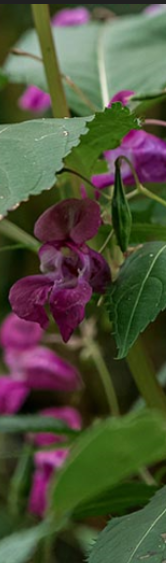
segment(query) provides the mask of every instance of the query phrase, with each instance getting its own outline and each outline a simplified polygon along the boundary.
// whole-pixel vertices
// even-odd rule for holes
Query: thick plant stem
[[[138,388],[142,396],[145,400],[148,407],[155,409],[157,409],[161,412],[166,416],[166,397],[156,378],[154,369],[151,361],[144,347],[144,346],[140,336],[137,341],[132,348],[129,353],[127,358],[127,362],[133,377]]]
[[[20,243],[25,246],[30,250],[36,253],[37,253],[40,247],[39,242],[38,244],[37,240],[17,226],[13,223],[7,220],[4,220],[0,222],[0,233],[7,238],[19,243]]]
[[[100,376],[101,381],[104,388],[111,414],[116,417],[120,415],[120,412],[115,390],[112,382],[111,377],[104,360],[101,353],[100,349],[97,344],[96,345],[93,341],[89,347],[89,350]]]
[[[69,112],[66,99],[65,94],[63,87],[61,75],[57,56],[53,40],[51,27],[50,22],[49,5],[45,4],[31,4],[32,8],[33,16],[41,48],[44,65],[51,98],[53,114],[55,118],[60,118],[69,117]]]

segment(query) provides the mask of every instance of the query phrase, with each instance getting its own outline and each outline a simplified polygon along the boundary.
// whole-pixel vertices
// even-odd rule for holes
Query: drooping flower
[[[64,341],[67,342],[74,331],[84,318],[86,305],[90,300],[93,292],[103,294],[110,279],[110,271],[105,259],[99,254],[88,247],[85,243],[96,235],[101,224],[100,209],[97,203],[87,198],[83,201],[74,199],[67,200],[50,208],[40,217],[35,226],[35,236],[44,243],[39,252],[42,274],[28,277],[18,281],[11,289],[9,299],[14,312],[23,319],[38,322],[45,329],[48,325],[48,317],[44,305],[49,302],[51,312],[59,328]]]
[[[21,109],[25,111],[29,111],[37,113],[42,113],[46,111],[50,108],[51,104],[51,99],[49,94],[43,91],[39,88],[37,86],[31,85],[25,91],[19,99],[18,104]],[[82,25],[88,23],[90,18],[90,14],[88,10],[84,7],[79,6],[75,8],[64,9],[55,14],[52,20],[52,25],[56,27],[65,27]]]
[[[80,387],[81,381],[78,370],[68,362],[60,357],[53,351],[41,345],[37,345],[43,335],[43,331],[39,325],[35,323],[22,320],[13,313],[10,313],[3,323],[0,332],[0,340],[3,350],[3,355],[4,361],[9,369],[10,373],[6,381],[12,380],[11,387],[9,385],[9,393],[13,393],[12,383],[16,382],[18,388],[18,383],[21,387],[26,386],[26,397],[31,389],[44,389],[71,392]]]
[[[52,476],[63,466],[69,454],[69,448],[58,449],[58,445],[63,439],[62,437],[46,434],[40,434],[35,436],[35,444],[40,447],[45,447],[57,442],[57,449],[50,451],[40,451],[36,453],[34,457],[35,469],[29,503],[29,511],[41,517],[43,517],[48,504],[49,488]],[[77,410],[70,407],[65,407],[61,408],[44,410],[41,414],[47,416],[54,416],[62,420],[74,429],[80,429],[82,424],[81,417]]]
[[[39,324],[31,322],[27,322],[21,319],[16,315],[14,313],[10,313],[6,318],[2,324],[0,331],[0,343],[2,347],[9,350],[20,351],[24,351],[37,345],[40,341],[43,335],[43,331]]]
[[[19,381],[14,381],[9,377],[5,376],[1,376],[0,379],[0,415],[8,415],[17,413],[23,405],[29,393],[29,390],[25,382]]]
[[[15,380],[25,381],[30,390],[45,389],[57,391],[72,392],[81,386],[81,380],[79,374],[76,368],[60,357],[53,351],[43,346],[38,346],[19,354],[6,350],[5,359],[7,365],[11,371],[11,377]]]
[[[159,138],[142,130],[132,130],[122,140],[121,146],[113,150],[106,151],[104,154],[106,160],[108,164],[108,172],[98,175],[93,176],[92,181],[95,187],[99,189],[102,189],[114,184],[115,174],[115,162],[118,157],[123,156],[127,157],[132,163],[141,183],[158,183],[166,181],[166,142]],[[126,185],[134,185],[134,179],[129,165],[125,162],[123,162],[121,169],[123,180]],[[134,92],[128,91],[121,91],[110,101],[109,108],[116,101],[120,101],[123,105],[127,105],[129,97],[134,94]]]

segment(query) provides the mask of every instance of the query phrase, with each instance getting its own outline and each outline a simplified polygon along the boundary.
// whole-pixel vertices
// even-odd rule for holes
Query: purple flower
[[[90,300],[93,292],[104,293],[106,286],[110,280],[110,273],[108,265],[102,256],[88,247],[85,242],[96,235],[101,224],[100,209],[97,203],[87,198],[83,201],[74,199],[67,200],[50,208],[40,217],[35,226],[35,234],[39,240],[45,243],[40,249],[39,254],[42,275],[31,276],[18,281],[11,289],[9,299],[14,312],[23,319],[38,322],[45,329],[48,324],[48,318],[44,305],[49,302],[51,312],[60,330],[63,339],[66,343],[74,331],[84,318],[86,305]]]
[[[29,390],[25,382],[19,381],[13,381],[9,377],[5,376],[1,376],[0,379],[0,415],[7,415],[14,414],[19,411],[26,399],[29,393]]]
[[[166,4],[153,4],[145,8],[143,12],[148,15],[156,15],[156,14],[161,12],[165,10],[166,8]]]
[[[62,467],[66,460],[69,452],[65,449],[66,450],[60,450],[44,452],[45,451],[36,453],[34,458],[35,466],[35,472],[33,478],[32,486],[29,501],[29,511],[34,514],[42,518],[44,514],[47,507],[50,483],[53,476],[54,472]]]
[[[51,105],[51,99],[49,94],[43,91],[36,86],[30,85],[25,91],[19,99],[18,104],[21,109],[25,111],[29,111],[37,113],[42,113],[49,109]],[[80,6],[72,9],[64,9],[55,14],[52,20],[52,26],[63,27],[82,25],[89,22],[90,17],[90,12],[85,8]]]
[[[25,111],[31,111],[37,113],[42,113],[49,109],[51,105],[51,99],[49,94],[43,91],[36,86],[31,85],[27,88],[19,99],[18,104],[21,109]]]
[[[138,131],[133,130],[125,136],[120,147],[116,149],[104,152],[105,158],[108,164],[108,172],[103,174],[97,175],[92,178],[93,183],[98,189],[102,189],[114,184],[115,172],[115,161],[118,157],[123,156],[127,157],[132,163],[141,183],[158,183],[166,181],[166,142],[153,135],[150,134],[142,130]],[[134,179],[130,167],[125,161],[121,167],[124,183],[127,185],[134,185]],[[125,106],[129,98],[135,92],[127,91],[123,91],[116,95],[111,101],[110,106],[111,108],[112,103],[116,101],[121,101]]]
[[[79,430],[82,425],[82,420],[79,412],[75,409],[71,407],[54,407],[43,410],[40,414],[47,417],[51,417],[62,420],[69,427],[75,430]],[[63,442],[66,438],[63,436],[57,435],[49,433],[38,433],[34,439],[34,435],[32,439],[37,447],[45,447],[57,443],[57,444]]]
[[[52,19],[52,25],[63,27],[73,26],[82,25],[88,23],[90,19],[90,13],[85,7],[79,6],[75,8],[71,8],[60,10],[57,14],[56,13]]]
[[[65,462],[69,454],[69,448],[61,449],[57,449],[53,451],[40,451],[36,453],[34,457],[35,469],[29,503],[29,511],[43,518],[47,506],[50,482],[53,474],[61,468]],[[49,409],[40,413],[47,416],[54,416],[66,422],[71,428],[80,429],[81,427],[81,418],[78,411],[70,407],[62,407],[64,408]],[[62,441],[62,437],[57,436],[50,434],[40,434],[35,437],[35,444],[41,447],[48,446],[54,443]]]
[[[27,322],[21,319],[13,313],[10,313],[4,321],[1,327],[0,334],[0,342],[2,347],[9,350],[19,351],[23,351],[28,349],[36,345],[41,339],[43,335],[43,331],[40,326],[41,325],[31,322]]]
[[[79,374],[76,368],[60,357],[54,352],[43,346],[37,346],[39,347],[34,347],[22,353],[16,351],[6,350],[5,355],[5,360],[7,365],[11,371],[11,377],[15,380],[24,381],[29,388],[30,389],[43,389],[56,390],[68,392],[71,392],[80,387],[81,381]]]

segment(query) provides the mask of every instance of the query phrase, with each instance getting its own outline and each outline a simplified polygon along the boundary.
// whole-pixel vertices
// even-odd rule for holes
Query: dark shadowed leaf
[[[61,518],[65,513],[72,512],[80,505],[104,493],[109,489],[138,471],[142,466],[147,465],[165,458],[166,439],[165,426],[165,419],[154,413],[143,411],[137,415],[133,414],[119,419],[108,419],[97,424],[84,433],[77,441],[65,466],[55,483],[52,499],[55,509],[57,519]]]
[[[107,491],[107,493],[83,505],[78,507],[74,513],[74,517],[77,519],[83,519],[83,518],[99,516],[104,515],[117,515],[122,516],[128,511],[141,507],[145,506],[152,497],[156,491],[156,487],[151,487],[143,483],[136,482],[132,482],[119,485]]]

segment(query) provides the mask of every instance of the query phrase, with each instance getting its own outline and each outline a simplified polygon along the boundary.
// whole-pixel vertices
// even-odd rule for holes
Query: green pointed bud
[[[116,168],[115,179],[115,184],[113,197],[112,202],[112,221],[118,244],[123,253],[127,250],[129,243],[131,231],[132,223],[132,217],[128,202],[126,197],[122,179],[121,175],[120,164],[119,158],[115,163]]]

